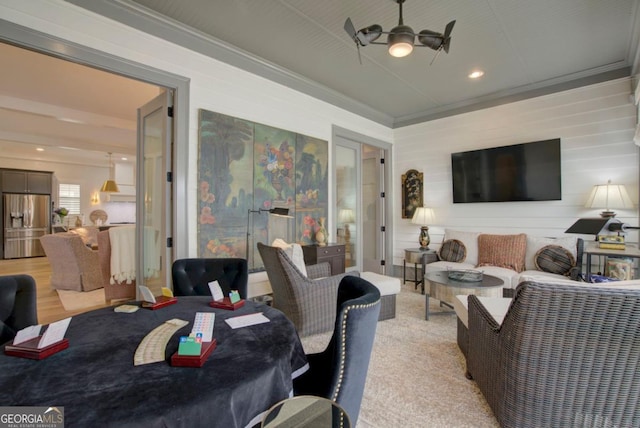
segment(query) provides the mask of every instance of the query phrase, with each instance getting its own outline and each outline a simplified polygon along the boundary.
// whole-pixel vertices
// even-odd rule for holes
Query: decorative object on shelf
[[[106,223],[109,217],[105,211],[103,210],[94,210],[89,213],[89,219],[93,224],[97,226],[101,226]]]
[[[56,209],[55,208],[54,212],[58,217],[60,221],[60,224],[64,225],[64,220],[65,218],[69,213],[68,209],[64,207],[60,207]]]
[[[318,230],[316,231],[315,238],[316,242],[321,246],[325,246],[327,244],[328,240],[328,234],[325,225],[326,218],[324,217],[320,217],[318,221]]]
[[[339,211],[338,218],[339,222],[344,225],[344,239],[347,249],[349,248],[350,240],[350,235],[349,224],[355,222],[355,218],[353,210],[348,208],[344,208]]]
[[[421,229],[418,241],[422,250],[427,250],[430,242],[430,237],[428,233],[428,224],[432,224],[434,220],[434,217],[432,209],[425,207],[418,207],[412,219],[412,223],[420,225]]]
[[[79,217],[81,216],[76,216],[75,225],[77,227],[81,227],[83,224],[83,222],[81,218]]]
[[[108,153],[109,159],[108,167],[109,169],[109,179],[104,182],[100,191],[103,192],[107,192],[116,193],[120,192],[118,186],[112,176],[112,168],[111,157],[112,153],[110,152]]]
[[[416,208],[423,206],[423,173],[416,171],[418,170],[411,169],[402,175],[402,218],[413,218]]]
[[[594,186],[591,193],[586,202],[585,207],[590,208],[605,208],[605,211],[599,213],[601,217],[606,218],[615,217],[616,213],[610,210],[613,208],[619,208],[623,209],[628,208],[633,208],[633,204],[624,186],[611,184],[611,180],[608,180],[607,184],[597,185]]]

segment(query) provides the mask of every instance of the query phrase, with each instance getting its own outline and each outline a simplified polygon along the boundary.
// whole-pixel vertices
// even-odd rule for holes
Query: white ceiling
[[[417,32],[426,29],[442,32],[449,21],[456,20],[449,54],[442,53],[432,66],[435,51],[417,47],[409,57],[399,59],[391,57],[384,46],[361,47],[362,65],[358,61],[355,44],[342,27],[349,16],[357,29],[378,23],[387,32],[398,23],[398,6],[395,0],[135,0],[66,0],[177,43],[193,48],[336,104],[385,124],[396,127],[502,102],[629,75],[635,67],[639,29],[637,0],[409,0],[404,3],[404,22]],[[474,82],[466,76],[477,67],[485,71],[485,77]],[[211,43],[193,46],[194,35]],[[224,48],[236,55],[225,55]]]
[[[0,57],[2,61],[2,78],[0,82],[0,139],[2,150],[0,157],[18,160],[25,159],[55,161],[88,165],[106,166],[108,162],[108,152],[112,152],[114,161],[127,157],[129,162],[135,161],[137,108],[158,95],[160,88],[148,84],[5,44],[0,43]]]

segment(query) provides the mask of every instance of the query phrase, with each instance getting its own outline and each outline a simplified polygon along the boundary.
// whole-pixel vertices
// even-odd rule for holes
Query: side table
[[[331,276],[345,272],[345,244],[329,243],[322,246],[317,244],[311,245],[302,245],[303,255],[305,264],[309,265],[327,262],[331,265]]]
[[[593,242],[585,244],[584,253],[586,256],[586,270],[585,279],[589,280],[591,273],[592,256],[594,255],[598,256],[613,257],[623,257],[640,259],[640,250],[636,246],[627,244],[625,250],[605,249],[599,248],[597,243]]]
[[[412,248],[410,249],[405,249],[405,256],[403,262],[403,283],[408,281],[414,283],[414,289],[416,289],[418,285],[421,285],[421,294],[425,294],[425,281],[424,283],[425,268],[426,264],[437,261],[437,253],[435,250],[429,249],[424,250],[420,248]],[[414,280],[406,280],[406,263],[414,263]],[[417,265],[421,264],[421,274],[419,278]]]

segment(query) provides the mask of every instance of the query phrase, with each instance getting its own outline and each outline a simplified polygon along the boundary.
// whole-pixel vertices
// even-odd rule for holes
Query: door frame
[[[0,42],[5,43],[108,72],[173,90],[174,98],[173,121],[173,145],[171,149],[173,162],[173,193],[174,197],[172,209],[173,259],[188,257],[189,244],[186,221],[176,222],[177,218],[188,219],[187,176],[189,152],[189,91],[190,79],[185,77],[116,56],[1,19],[0,20]]]
[[[385,216],[385,235],[383,257],[385,261],[385,273],[393,275],[393,244],[394,240],[393,219],[393,197],[392,179],[393,175],[392,144],[333,124],[332,129],[332,151],[333,155],[332,164],[332,180],[333,184],[332,195],[333,206],[332,211],[332,218],[337,220],[337,204],[335,188],[337,181],[336,175],[335,146],[341,141],[346,146],[357,144],[359,147],[364,144],[385,150],[384,186],[385,190],[384,206]],[[358,225],[358,230],[362,230],[361,224],[362,219],[359,215],[357,219]],[[356,245],[362,245],[359,236]],[[362,256],[359,248],[360,253],[358,257]]]

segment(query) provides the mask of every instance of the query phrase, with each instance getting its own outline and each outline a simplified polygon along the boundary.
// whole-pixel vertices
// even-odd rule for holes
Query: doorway
[[[174,125],[170,133],[171,140],[188,142],[188,97],[189,79],[152,68],[110,55],[29,29],[0,19],[0,41],[21,48],[27,49],[39,54],[52,57],[79,65],[158,86],[174,96],[176,106],[173,110]],[[186,222],[177,223],[173,219],[179,216],[186,218],[187,205],[185,189],[175,187],[187,183],[185,178],[188,153],[187,147],[172,147],[171,142],[165,142],[161,161],[154,162],[154,177],[175,177],[170,183],[164,181],[162,187],[172,196],[162,199],[166,203],[160,208],[166,221],[160,221],[164,230],[159,234],[167,239],[161,240],[162,248],[174,241],[177,244],[165,250],[168,256],[162,258],[164,276],[168,277],[171,260],[186,256],[188,247],[188,239],[170,239],[179,236],[187,237]],[[138,183],[136,187],[138,198],[136,204],[136,212],[141,213],[145,212],[143,192],[146,190]],[[144,165],[138,155],[137,177],[145,177],[150,164]],[[140,254],[136,253],[138,270],[144,270],[144,261]],[[138,228],[138,244],[145,242],[143,228]]]
[[[390,168],[391,144],[338,127],[333,126],[333,140],[334,187],[336,230],[337,241],[345,245],[345,270],[369,271],[384,274],[387,260],[392,260],[392,235],[391,222],[388,216],[392,199],[390,190],[391,173]]]

